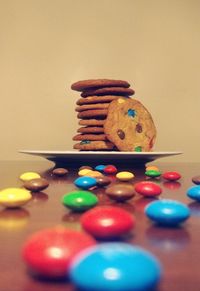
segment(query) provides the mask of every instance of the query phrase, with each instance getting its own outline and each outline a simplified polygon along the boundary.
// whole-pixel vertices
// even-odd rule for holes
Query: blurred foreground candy
[[[67,277],[70,264],[71,260],[76,254],[87,247],[97,244],[91,236],[84,233],[72,230],[60,226],[52,228],[43,230],[31,235],[25,242],[22,248],[22,256],[29,269],[38,275],[46,277],[53,278]]]
[[[7,188],[0,191],[0,205],[2,205],[9,208],[13,208],[20,207],[24,205],[30,200],[31,200],[32,196],[30,192],[30,191],[27,190],[22,188]]]
[[[160,279],[162,271],[160,263],[153,255],[142,248],[123,243],[113,242],[115,243],[103,243],[87,249],[75,257],[72,263],[69,274],[72,281],[80,290],[95,291],[140,291],[155,290],[156,287]]]

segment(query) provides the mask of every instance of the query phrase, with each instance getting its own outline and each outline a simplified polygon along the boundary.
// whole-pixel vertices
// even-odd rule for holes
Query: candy
[[[112,182],[111,181],[108,177],[104,176],[99,176],[101,177],[96,177],[97,186],[99,187],[103,187],[108,185]]]
[[[145,209],[145,214],[153,221],[159,224],[167,226],[175,226],[183,222],[187,219],[188,219],[190,215],[190,211],[188,207],[184,204],[175,200],[163,199],[164,200],[155,201],[150,203]]]
[[[23,181],[27,181],[37,178],[41,178],[41,177],[38,173],[34,172],[26,172],[20,175],[20,179]]]
[[[162,173],[156,170],[146,170],[145,173],[146,176],[154,178],[152,177],[159,177],[161,174]]]
[[[106,166],[104,165],[97,165],[95,168],[96,172],[97,171],[103,172]]]
[[[71,261],[74,256],[79,252],[84,249],[88,247],[96,244],[95,240],[91,236],[81,232],[68,229],[60,226],[54,228],[42,230],[30,236],[26,241],[23,246],[22,251],[22,256],[28,267],[36,273],[45,277],[56,278],[63,277],[67,276]]]
[[[159,261],[149,252],[139,247],[130,245],[126,243],[111,242],[109,243],[104,243],[88,248],[83,254],[83,252],[74,257],[69,274],[71,280],[80,290],[95,291],[138,291],[157,290],[156,286],[159,282],[162,272],[162,268]]]
[[[146,167],[146,171],[151,170],[159,171],[159,168],[156,166],[152,166],[154,165],[150,166],[150,165]]]
[[[119,172],[116,174],[116,178],[121,181],[128,181],[134,178],[134,174],[130,172],[126,171],[121,171],[123,172]]]
[[[135,220],[133,216],[128,212],[119,207],[107,206],[98,206],[89,210],[82,215],[80,221],[83,228],[85,230],[89,233],[95,237],[99,239],[108,239],[113,238],[127,234],[131,231],[135,224]]]
[[[187,191],[187,196],[194,200],[199,201],[200,201],[200,186],[198,185],[190,187]]]
[[[59,177],[67,175],[69,172],[67,169],[63,168],[55,168],[52,172],[55,176],[59,176]]]
[[[92,170],[92,167],[90,166],[81,166],[79,169],[79,171],[83,169],[88,169]]]
[[[200,176],[195,176],[192,178],[192,182],[197,185],[199,185],[200,183]]]
[[[46,179],[42,178],[35,178],[37,179],[28,180],[30,181],[25,181],[24,186],[27,189],[33,192],[37,192],[41,191],[45,189],[49,186],[49,182]]]
[[[101,172],[97,171],[92,171],[88,172],[86,176],[90,177],[94,177],[94,178],[103,176],[103,174]]]
[[[30,199],[31,201],[32,196],[28,190],[21,188],[7,188],[0,191],[0,205],[2,205],[9,208],[14,208],[19,207],[25,205]]]
[[[88,189],[94,186],[96,186],[97,183],[95,178],[86,176],[82,176],[84,177],[80,177],[75,180],[74,183],[77,187],[84,189]]]
[[[80,171],[79,169],[78,175],[81,176],[86,176],[89,172],[93,172],[92,171],[91,169],[81,169]]]
[[[131,199],[135,194],[135,191],[133,185],[128,183],[117,183],[107,187],[107,188],[105,192],[109,197],[110,198],[116,201],[121,202]]]
[[[93,193],[88,191],[84,191],[78,190],[79,191],[74,191],[64,195],[62,198],[62,203],[69,208],[76,211],[84,211],[94,206],[98,203],[98,198]]]
[[[167,172],[163,173],[162,177],[167,180],[172,181],[176,181],[180,179],[181,177],[181,176],[178,172],[170,171],[172,172]]]
[[[108,165],[104,168],[103,172],[106,174],[116,174],[117,172],[117,168],[113,165]]]
[[[148,181],[141,181],[143,182],[139,182],[135,184],[135,191],[140,194],[147,197],[157,196],[161,194],[162,192],[162,190],[160,186],[155,183]]]

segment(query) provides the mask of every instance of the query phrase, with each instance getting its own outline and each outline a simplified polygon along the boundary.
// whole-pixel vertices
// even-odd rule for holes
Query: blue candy
[[[109,243],[102,243],[96,246],[88,248],[88,250],[78,254],[71,266],[69,273],[70,278],[76,286],[82,290],[93,291],[138,291],[151,290],[155,288],[160,279],[161,273],[161,267],[159,262],[153,255],[139,247],[135,247],[126,243],[111,242]]]
[[[95,168],[96,171],[104,172],[103,171],[106,166],[104,165],[97,165]]]
[[[200,186],[193,186],[189,188],[187,192],[187,196],[194,200],[196,200],[200,202]]]
[[[175,200],[163,199],[164,200],[155,201],[150,203],[145,209],[145,213],[150,219],[159,224],[161,224],[167,226],[175,226],[184,221],[190,216],[190,211],[188,207],[184,204]]]
[[[87,176],[82,176],[84,177],[80,177],[75,180],[74,183],[77,187],[84,189],[88,189],[92,187],[97,185],[97,182],[95,178]]]

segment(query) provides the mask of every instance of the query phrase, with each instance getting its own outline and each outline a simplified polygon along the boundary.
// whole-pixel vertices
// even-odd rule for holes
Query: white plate
[[[78,163],[82,164],[88,162],[95,162],[96,164],[100,164],[104,162],[111,162],[115,163],[118,162],[126,164],[135,162],[139,163],[143,163],[155,160],[155,159],[172,156],[182,154],[182,152],[175,151],[169,152],[170,151],[156,152],[125,152],[91,151],[63,151],[41,150],[19,150],[20,153],[28,154],[45,158],[52,161],[59,161],[64,160],[70,163]]]

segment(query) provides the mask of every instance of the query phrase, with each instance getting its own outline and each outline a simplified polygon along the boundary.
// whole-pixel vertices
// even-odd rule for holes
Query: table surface
[[[0,252],[0,291],[7,291],[13,290],[27,291],[44,290],[69,291],[76,290],[74,286],[68,282],[59,282],[44,280],[32,277],[27,271],[27,269],[21,257],[21,248],[24,242],[29,235],[39,230],[61,224],[69,228],[80,230],[79,218],[81,214],[71,212],[61,204],[61,197],[65,194],[76,189],[73,183],[74,179],[77,178],[78,166],[68,168],[67,162],[62,165],[69,170],[69,175],[65,177],[56,177],[51,174],[54,167],[61,166],[45,160],[37,162],[21,161],[10,162],[0,162],[0,189],[11,187],[20,187],[24,184],[19,180],[19,176],[24,172],[33,171],[40,173],[42,177],[48,179],[50,186],[42,192],[33,194],[33,198],[27,205],[22,208],[14,209],[6,209],[0,206],[0,239],[1,243]],[[179,182],[166,182],[162,179],[155,180],[162,187],[163,191],[160,198],[171,198],[182,202],[188,205],[191,210],[191,218],[180,227],[176,228],[163,228],[152,224],[144,214],[144,208],[152,199],[142,197],[136,194],[134,198],[125,203],[119,203],[111,201],[105,194],[105,188],[98,188],[94,191],[100,200],[100,205],[110,204],[119,206],[134,214],[136,221],[136,225],[131,236],[125,241],[131,244],[140,246],[150,251],[159,259],[163,266],[163,276],[157,290],[160,291],[182,291],[187,290],[196,291],[200,291],[200,253],[199,249],[200,243],[200,203],[193,201],[186,196],[186,192],[189,187],[193,185],[191,179],[192,177],[200,174],[200,164],[170,163],[165,162],[161,163],[156,161],[151,163],[159,167],[161,172],[170,171],[178,171],[183,176]],[[133,183],[146,179],[144,173],[144,167],[129,167],[119,165],[117,170],[131,170],[135,175]]]

